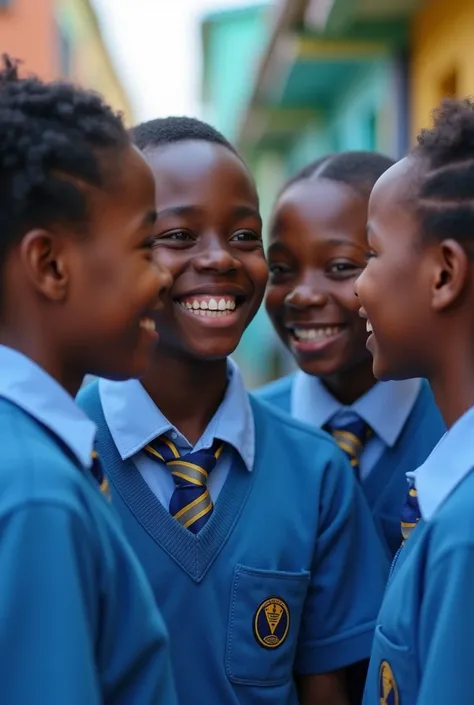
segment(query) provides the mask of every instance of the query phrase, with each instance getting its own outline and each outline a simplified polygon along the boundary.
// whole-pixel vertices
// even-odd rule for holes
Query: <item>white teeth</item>
[[[367,320],[366,323],[366,329],[368,333],[372,333],[373,331],[372,326],[369,320]]]
[[[331,326],[324,328],[294,328],[294,334],[297,339],[304,340],[321,340],[325,338],[331,337],[340,332],[341,328],[340,326]]]
[[[218,299],[214,298],[203,300],[184,301],[179,302],[184,309],[189,312],[199,316],[214,317],[226,316],[232,313],[236,308],[236,303],[233,297],[227,297]]]
[[[141,319],[139,324],[141,328],[152,332],[156,331],[156,326],[154,321],[150,318],[144,318],[142,319]]]

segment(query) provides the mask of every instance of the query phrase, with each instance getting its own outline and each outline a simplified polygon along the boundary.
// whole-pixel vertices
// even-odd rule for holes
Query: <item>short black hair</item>
[[[418,144],[411,153],[420,160],[417,170],[416,208],[421,224],[422,234],[441,239],[452,237],[462,241],[465,245],[474,244],[474,103],[472,99],[459,100],[445,99],[433,113],[434,123],[432,128],[422,130],[417,139]]]
[[[17,62],[3,54],[0,70],[0,267],[9,248],[31,228],[46,227],[54,222],[62,222],[82,228],[87,222],[87,202],[79,182],[102,188],[105,172],[101,157],[105,151],[123,147],[131,142],[119,116],[106,106],[98,94],[77,88],[65,82],[46,83],[34,76],[20,77]]]
[[[240,158],[236,150],[231,144],[220,132],[210,125],[195,118],[184,116],[170,116],[170,117],[154,119],[142,123],[132,128],[131,132],[134,143],[142,151],[149,147],[158,147],[183,141],[191,140],[204,141],[222,145]]]
[[[341,153],[328,154],[307,165],[289,179],[280,191],[280,195],[292,185],[301,181],[322,178],[348,185],[362,196],[368,199],[375,184],[382,174],[395,163],[393,159],[376,152],[364,151],[349,151]]]

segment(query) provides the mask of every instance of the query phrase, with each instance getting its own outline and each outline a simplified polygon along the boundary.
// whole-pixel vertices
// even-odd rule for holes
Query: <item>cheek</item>
[[[271,320],[275,323],[283,314],[286,296],[290,293],[289,288],[281,285],[277,285],[269,283],[267,287],[265,301],[265,308]]]
[[[262,251],[261,253],[256,253],[246,258],[241,258],[242,265],[247,273],[247,275],[252,282],[260,303],[264,295],[269,275],[267,262]]]
[[[181,270],[183,265],[183,261],[187,259],[186,251],[175,250],[168,248],[158,246],[153,249],[153,258],[155,262],[159,267],[168,271],[174,280]]]

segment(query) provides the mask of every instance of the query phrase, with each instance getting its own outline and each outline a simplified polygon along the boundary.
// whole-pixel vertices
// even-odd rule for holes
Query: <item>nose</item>
[[[219,242],[213,242],[201,250],[193,259],[193,267],[197,273],[202,273],[208,271],[223,274],[237,270],[240,265],[240,261],[234,257],[232,253]]]
[[[322,308],[328,303],[328,295],[323,291],[319,291],[307,284],[301,284],[294,288],[285,298],[285,304],[296,309],[303,309],[311,307],[317,307]]]

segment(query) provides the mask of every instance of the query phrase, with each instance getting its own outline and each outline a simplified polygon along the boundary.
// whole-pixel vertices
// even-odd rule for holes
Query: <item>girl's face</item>
[[[346,185],[321,178],[294,183],[286,190],[276,203],[270,223],[270,243],[268,252],[270,280],[266,298],[267,311],[279,336],[292,353],[299,367],[309,374],[322,377],[339,373],[364,363],[371,376],[371,359],[366,347],[367,335],[364,322],[359,316],[359,303],[354,292],[354,282],[363,270],[367,246],[366,234],[367,200]]]
[[[436,270],[437,244],[422,241],[419,235],[419,227],[410,197],[416,190],[416,165],[413,157],[408,157],[391,167],[377,182],[370,197],[368,220],[368,264],[356,283],[356,292],[362,308],[361,313],[369,319],[366,323],[370,332],[367,344],[373,356],[373,368],[375,376],[381,380],[429,376],[430,360],[439,346],[440,340],[433,340],[432,317],[432,290]]]
[[[155,259],[171,272],[174,280],[163,311],[155,316],[160,335],[159,350],[200,359],[222,359],[232,353],[238,344],[244,331],[260,307],[267,280],[267,266],[263,251],[258,199],[255,187],[248,171],[240,159],[224,146],[204,141],[188,140],[144,151],[155,176],[157,218],[155,232]]]

